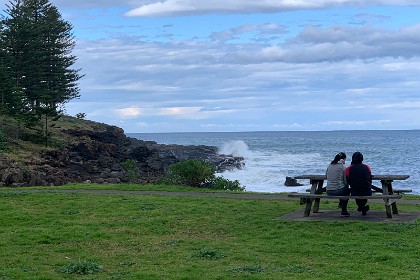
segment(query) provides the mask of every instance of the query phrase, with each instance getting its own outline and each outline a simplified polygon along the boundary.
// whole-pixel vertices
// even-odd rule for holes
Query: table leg
[[[391,203],[391,205],[393,214],[399,214],[398,211],[397,207],[396,202],[395,202]]]
[[[304,212],[304,216],[306,217],[310,216],[310,213],[312,206],[313,199],[311,198],[307,198],[305,211]]]
[[[397,214],[398,214],[397,205],[396,207],[396,202],[390,203],[390,200],[388,199],[384,199],[385,207],[387,218],[392,218],[392,213]],[[392,187],[391,182],[393,181],[385,180],[381,180],[382,188],[384,196],[385,195],[392,194]],[[391,212],[391,208],[392,206],[392,210]]]
[[[391,208],[390,205],[387,204],[385,205],[387,218],[392,218]]]
[[[317,181],[316,184],[316,188],[315,193],[318,194],[322,194],[323,181]],[[318,213],[319,212],[320,198],[315,198],[314,200],[314,204],[313,211],[314,213]]]

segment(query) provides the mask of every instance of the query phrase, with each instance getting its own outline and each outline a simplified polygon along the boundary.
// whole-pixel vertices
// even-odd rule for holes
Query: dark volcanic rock
[[[95,183],[113,183],[130,182],[144,183],[151,182],[166,175],[171,164],[183,159],[196,158],[207,160],[214,166],[217,172],[241,168],[243,167],[243,158],[218,154],[217,147],[202,146],[161,145],[151,141],[144,141],[127,137],[122,129],[114,126],[106,126],[105,130],[98,131],[80,130],[69,130],[65,132],[71,136],[71,144],[65,148],[47,151],[42,154],[40,160],[32,164],[21,165],[6,157],[0,157],[0,186],[33,186],[62,185],[68,183],[90,182]],[[129,160],[135,161],[135,165],[131,170],[127,170],[122,166]],[[132,178],[132,174],[137,175]]]
[[[296,179],[291,177],[286,177],[286,179],[284,183],[285,186],[302,186],[302,184],[298,183]]]

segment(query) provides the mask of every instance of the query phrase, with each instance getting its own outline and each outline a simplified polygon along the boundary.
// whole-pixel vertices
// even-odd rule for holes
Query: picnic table
[[[409,178],[409,175],[372,175],[372,180],[377,180],[381,182],[382,190],[382,194],[374,197],[362,197],[368,199],[375,199],[379,198],[384,199],[385,208],[386,212],[388,218],[392,218],[392,214],[398,214],[398,210],[396,202],[396,198],[397,199],[402,197],[394,194],[396,193],[411,192],[411,190],[394,190],[392,186],[392,182],[396,180],[405,180]],[[320,199],[325,195],[322,195],[326,188],[323,188],[323,184],[326,179],[326,175],[315,175],[311,174],[309,175],[300,175],[293,178],[298,179],[309,179],[311,185],[310,194],[305,196],[306,195],[294,195],[292,194],[288,196],[295,197],[305,197],[310,200],[310,204],[305,211],[305,216],[309,216],[311,204],[314,199],[313,213],[317,213],[319,210]],[[332,196],[325,196],[327,198],[342,198],[344,197]],[[349,198],[360,198],[354,196]]]

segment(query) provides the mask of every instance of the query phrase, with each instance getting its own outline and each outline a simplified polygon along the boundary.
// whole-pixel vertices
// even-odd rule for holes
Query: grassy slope
[[[173,197],[155,196],[76,194],[42,193],[22,194],[17,191],[2,190],[0,194],[0,245],[2,249],[0,253],[0,279],[304,279],[420,279],[419,240],[420,226],[418,222],[410,224],[345,222],[282,222],[278,217],[302,207],[295,201],[242,200],[238,199],[199,197]],[[101,265],[101,271],[88,275],[77,275],[68,268],[90,269]],[[400,205],[401,211],[420,211],[420,205]],[[323,208],[334,207],[335,203],[325,204]],[[382,209],[382,205],[372,204],[373,208]]]
[[[17,122],[17,120],[0,114],[0,129],[5,136],[8,143],[5,151],[1,151],[0,155],[2,154],[20,163],[28,163],[32,164],[38,160],[39,158],[38,154],[47,149],[53,149],[50,147],[46,148],[42,142],[37,144],[30,141],[26,141],[21,139],[29,138],[36,133],[35,130],[27,128]],[[103,131],[107,125],[87,120],[82,120],[68,116],[64,116],[54,123],[55,127],[50,128],[52,135],[52,146],[56,148],[65,146],[75,140],[63,131],[70,129]]]

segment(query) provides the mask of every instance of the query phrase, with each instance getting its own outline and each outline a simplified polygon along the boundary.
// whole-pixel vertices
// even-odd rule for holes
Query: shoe
[[[346,211],[342,211],[341,214],[342,217],[349,217],[350,215],[350,213]]]
[[[369,210],[369,205],[367,205],[363,208],[365,209],[362,209],[362,215],[365,216]]]

